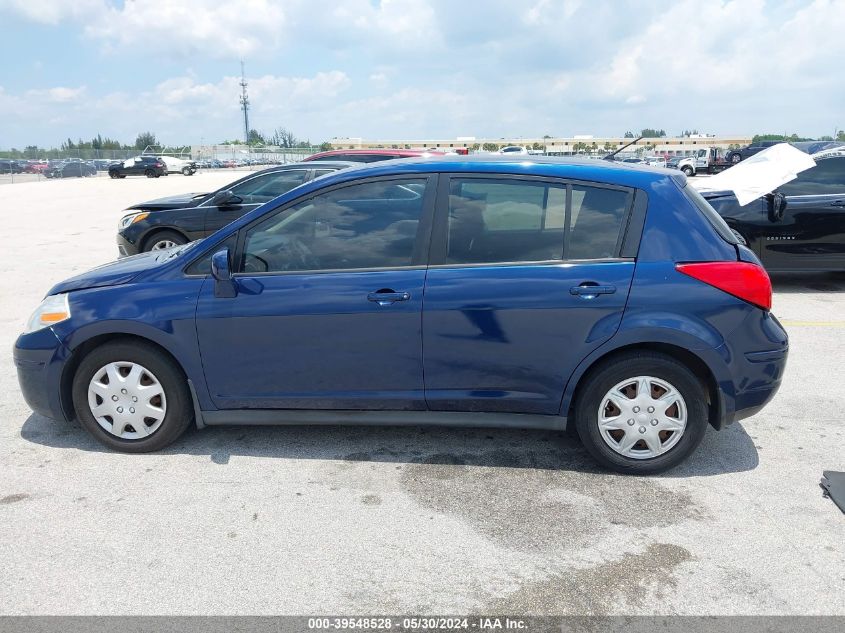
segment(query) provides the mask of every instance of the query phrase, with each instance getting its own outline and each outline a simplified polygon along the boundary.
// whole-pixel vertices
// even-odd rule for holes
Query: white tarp
[[[796,178],[800,172],[815,166],[815,161],[806,153],[786,143],[782,143],[766,149],[742,161],[736,165],[712,177],[694,180],[690,183],[700,191],[732,191],[742,207],[760,197],[773,191],[778,187]]]

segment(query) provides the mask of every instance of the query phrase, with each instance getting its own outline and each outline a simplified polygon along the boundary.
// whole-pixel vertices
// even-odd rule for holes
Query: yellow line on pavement
[[[811,327],[831,327],[838,328],[845,327],[845,321],[808,321],[786,320],[780,320],[781,324],[785,326],[789,326],[802,327],[806,326]]]

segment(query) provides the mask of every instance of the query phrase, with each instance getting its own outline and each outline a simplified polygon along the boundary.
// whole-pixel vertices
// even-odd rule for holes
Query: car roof
[[[340,171],[327,177],[339,181],[370,175],[375,176],[387,174],[446,172],[457,173],[461,172],[487,174],[530,175],[557,177],[636,187],[647,187],[650,183],[671,178],[680,186],[686,185],[686,178],[683,173],[641,163],[634,164],[615,161],[532,155],[513,155],[485,154],[481,155],[447,155],[432,157],[408,158],[372,163],[356,164],[354,169]]]

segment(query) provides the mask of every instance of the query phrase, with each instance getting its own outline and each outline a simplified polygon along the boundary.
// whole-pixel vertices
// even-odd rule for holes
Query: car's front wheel
[[[643,352],[614,357],[592,372],[579,392],[575,406],[575,422],[578,433],[587,449],[601,465],[615,471],[628,474],[655,474],[675,467],[691,454],[703,438],[707,425],[707,401],[706,390],[694,373],[675,359],[659,353]]]
[[[161,231],[154,234],[145,240],[143,250],[144,252],[149,251],[165,250],[177,246],[182,245],[187,243],[187,239],[174,231]]]
[[[681,170],[686,176],[690,177],[694,175],[694,171],[692,167],[688,166],[685,166],[681,168]]]
[[[124,341],[105,344],[95,349],[82,360],[73,380],[72,397],[77,419],[97,440],[115,450],[137,453],[159,450],[173,442],[187,429],[193,418],[190,396],[184,376],[176,364],[165,354],[153,346],[142,342]]]

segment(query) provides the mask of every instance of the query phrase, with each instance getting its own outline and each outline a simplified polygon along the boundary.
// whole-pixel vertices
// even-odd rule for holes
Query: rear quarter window
[[[738,244],[739,242],[736,236],[725,221],[715,210],[705,198],[692,186],[686,184],[684,187],[684,192],[689,199],[707,219],[722,239],[731,244]]]

